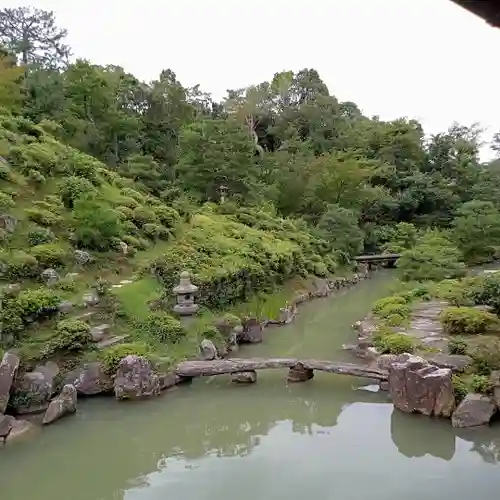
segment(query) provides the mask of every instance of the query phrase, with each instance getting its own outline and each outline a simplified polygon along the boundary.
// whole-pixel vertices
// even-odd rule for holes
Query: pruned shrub
[[[456,337],[449,340],[448,347],[449,353],[453,355],[466,355],[468,350],[468,348],[467,344],[462,338]]]
[[[500,327],[500,320],[493,314],[482,310],[469,307],[448,307],[441,312],[440,317],[441,322],[446,333],[453,335],[468,334],[482,334]]]
[[[394,333],[386,332],[374,336],[374,345],[379,352],[383,354],[394,354],[413,353],[415,347],[414,341],[410,336],[400,333]]]
[[[46,267],[55,267],[63,265],[66,257],[67,253],[65,249],[59,245],[55,243],[49,243],[37,245],[31,248],[30,252],[38,261],[41,266]]]
[[[148,346],[143,343],[126,343],[124,344],[120,344],[109,348],[104,351],[101,358],[104,371],[110,375],[115,375],[118,369],[119,364],[122,359],[129,355],[133,355],[144,356],[148,354]]]
[[[164,313],[159,312],[157,313],[151,313],[144,322],[138,323],[138,328],[152,339],[162,343],[178,343],[186,336],[187,332],[186,330],[178,320]]]

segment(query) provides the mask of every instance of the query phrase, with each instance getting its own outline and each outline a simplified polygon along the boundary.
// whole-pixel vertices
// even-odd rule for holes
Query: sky
[[[500,31],[448,0],[284,0],[70,0],[2,0],[2,7],[29,5],[56,12],[58,24],[69,30],[69,42],[75,56],[87,59],[95,63],[120,65],[141,79],[148,81],[158,76],[162,69],[171,68],[185,87],[198,84],[219,100],[228,88],[239,88],[269,80],[277,71],[315,68],[337,99],[356,102],[367,116],[377,115],[386,120],[404,116],[419,119],[428,135],[444,131],[455,121],[467,126],[478,121],[485,130],[485,141],[500,128],[500,73],[497,68],[500,49]],[[482,157],[490,156],[486,147]]]

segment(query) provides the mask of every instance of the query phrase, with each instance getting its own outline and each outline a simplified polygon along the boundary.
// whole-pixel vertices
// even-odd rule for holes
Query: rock
[[[11,405],[15,413],[22,414],[36,413],[47,410],[48,405],[54,391],[54,377],[49,368],[44,370],[26,373],[19,379],[14,382],[14,388]]]
[[[174,372],[169,372],[171,373],[160,373],[158,374],[160,386],[160,391],[166,390],[175,386],[181,382],[182,381],[181,377],[177,376]]]
[[[120,241],[118,244],[120,252],[124,255],[127,255],[128,253],[128,246],[124,241]]]
[[[248,384],[255,383],[257,380],[257,375],[256,371],[248,371],[246,372],[241,372],[232,374],[231,378],[232,382],[242,384]]]
[[[47,286],[48,285],[53,285],[59,281],[59,276],[57,272],[53,269],[52,268],[48,268],[43,271],[40,276]]]
[[[212,341],[204,338],[200,344],[200,352],[202,359],[209,361],[214,360],[218,358],[218,353],[217,349],[215,345]]]
[[[257,318],[246,318],[243,322],[243,331],[240,338],[240,343],[259,343],[263,341],[263,328],[260,322]]]
[[[63,314],[67,314],[71,312],[73,310],[74,306],[74,304],[70,301],[62,301],[58,306],[58,311]]]
[[[74,257],[77,263],[81,265],[84,265],[88,263],[92,262],[93,258],[92,257],[88,252],[80,250],[75,250],[74,255]]]
[[[23,435],[31,430],[35,429],[35,425],[25,420],[20,420],[13,417],[9,415],[0,415],[0,441],[11,441]]]
[[[96,292],[92,291],[90,291],[84,295],[82,299],[85,307],[92,307],[98,305],[100,302],[100,298]]]
[[[70,384],[76,388],[78,394],[86,396],[91,396],[104,393],[111,392],[113,388],[113,380],[105,372],[101,363],[99,362],[90,362],[70,372],[64,377],[64,385]]]
[[[20,361],[19,357],[11,353],[8,352],[3,355],[2,361],[0,363],[0,414],[4,413],[9,402],[11,389]]]
[[[3,213],[5,214],[0,214],[0,229],[4,229],[5,231],[10,233],[14,232],[17,224],[17,219],[11,215],[7,214]]]
[[[400,410],[409,413],[415,412],[430,416],[450,417],[455,407],[455,398],[452,381],[452,370],[445,368],[439,368],[430,364],[421,357],[406,354],[401,362],[397,362],[389,364],[389,390],[394,406]]]
[[[58,397],[51,401],[43,418],[42,423],[43,425],[49,424],[62,417],[76,412],[77,400],[77,392],[74,386],[69,384],[64,386]]]
[[[160,381],[158,376],[154,371],[151,362],[147,359],[141,356],[133,355],[128,355],[120,361],[119,367],[114,382],[114,391],[117,399],[136,399],[144,397],[155,396],[160,393]]]
[[[490,420],[497,410],[494,400],[490,397],[484,395],[473,393],[469,393],[461,402],[455,411],[452,416],[452,423],[454,427],[464,428],[467,427],[474,427],[489,424]]]
[[[457,373],[459,372],[463,372],[467,366],[469,366],[472,362],[472,357],[465,355],[452,355],[441,353],[437,353],[430,356],[425,356],[425,359],[431,364],[437,366],[441,368],[448,368]]]
[[[297,314],[297,308],[295,304],[289,305],[288,304],[284,306],[286,307],[280,308],[280,312],[279,323],[282,324],[289,324],[293,322]]]
[[[289,373],[287,377],[287,381],[292,382],[301,382],[309,380],[314,377],[314,370],[306,368],[299,362],[294,366],[289,369]]]
[[[315,288],[315,289],[312,294],[316,297],[325,297],[329,296],[331,291],[328,283],[326,279],[316,278],[313,283]]]
[[[111,328],[111,325],[107,324],[101,324],[90,329],[90,333],[93,342],[100,342],[105,336],[105,335],[109,333]]]

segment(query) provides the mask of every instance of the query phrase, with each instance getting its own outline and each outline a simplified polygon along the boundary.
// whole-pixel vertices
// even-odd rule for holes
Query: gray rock
[[[90,291],[83,296],[83,302],[85,307],[92,307],[98,305],[100,302],[100,298],[96,292],[92,291]]]
[[[93,260],[92,256],[88,252],[80,250],[75,250],[74,255],[76,262],[81,265],[84,265],[93,261]]]
[[[102,325],[95,326],[91,328],[90,333],[93,342],[99,342],[109,333],[111,329],[111,325],[107,324],[100,324]]]
[[[59,280],[59,276],[57,272],[53,269],[52,268],[48,268],[43,271],[40,276],[47,286],[48,285],[52,285],[58,282]]]
[[[244,384],[248,384],[255,383],[257,380],[257,375],[256,371],[248,371],[246,372],[241,372],[232,374],[231,378],[233,383]]]
[[[158,376],[154,371],[151,362],[142,356],[130,355],[121,360],[119,366],[114,382],[114,390],[116,399],[137,399],[145,397],[157,396],[160,392],[160,380]]]
[[[11,405],[15,413],[22,414],[37,413],[46,410],[54,391],[54,377],[50,368],[45,370],[26,373],[14,382]]]
[[[110,376],[106,374],[101,363],[99,362],[89,362],[65,375],[64,382],[65,385],[69,384],[74,386],[76,389],[78,394],[86,396],[91,396],[99,394],[111,392],[113,388],[113,382]]]
[[[240,343],[259,343],[263,341],[263,326],[257,318],[246,318],[243,323],[243,331],[240,337]]]
[[[406,354],[404,361],[389,364],[389,390],[394,406],[400,410],[409,413],[419,413],[429,416],[435,416],[450,417],[455,407],[455,398],[452,380],[452,370],[445,368],[439,368],[430,364],[421,357]]]
[[[3,213],[5,214],[0,214],[0,229],[4,229],[6,231],[10,233],[14,232],[18,222],[16,218],[11,215],[7,214]]]
[[[11,389],[20,361],[19,357],[11,353],[8,352],[3,355],[2,361],[0,363],[0,414],[4,413],[9,402]]]
[[[425,356],[425,359],[431,364],[437,366],[441,368],[448,368],[455,372],[463,372],[472,362],[472,357],[465,355],[450,355],[442,353],[437,353],[429,356]]]
[[[219,357],[217,349],[215,345],[212,341],[207,339],[203,339],[200,344],[200,354],[202,358],[207,361],[215,360]]]
[[[464,428],[467,427],[474,427],[489,424],[490,420],[497,410],[494,400],[490,397],[481,394],[469,393],[462,401],[452,415],[452,423],[454,427]]]
[[[74,308],[74,304],[72,302],[68,301],[62,301],[59,305],[58,307],[58,311],[61,313],[66,314],[70,313],[73,309]]]
[[[42,421],[43,425],[49,424],[62,417],[76,412],[77,400],[77,391],[73,385],[64,385],[60,395],[51,401],[46,411]]]

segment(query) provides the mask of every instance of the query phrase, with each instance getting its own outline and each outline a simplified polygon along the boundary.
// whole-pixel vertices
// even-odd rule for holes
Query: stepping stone
[[[96,345],[98,349],[103,349],[123,342],[128,336],[129,335],[122,335],[120,336],[115,336],[99,342]]]

